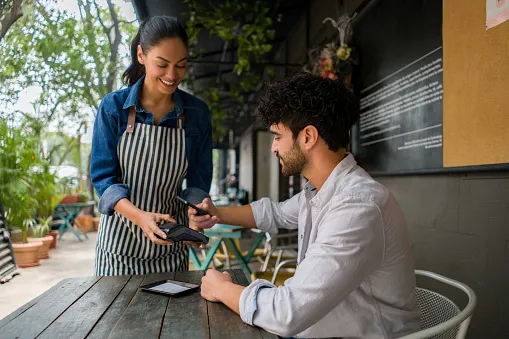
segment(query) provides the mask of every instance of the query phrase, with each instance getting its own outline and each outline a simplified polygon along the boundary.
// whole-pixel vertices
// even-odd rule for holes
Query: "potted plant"
[[[49,258],[49,252],[50,246],[53,240],[52,236],[48,234],[50,230],[52,221],[52,216],[50,216],[45,219],[39,219],[39,224],[33,226],[34,233],[34,237],[28,239],[29,243],[41,242],[44,244],[39,248],[38,255],[38,259],[45,259]]]
[[[33,225],[34,200],[30,195],[30,185],[27,179],[29,170],[34,165],[37,146],[37,140],[32,136],[33,132],[25,121],[17,125],[13,123],[14,119],[10,120],[6,119],[0,119],[0,160],[0,196],[4,209],[4,213],[7,224],[11,229],[19,229],[21,233],[21,243],[13,243],[16,260],[19,267],[27,267],[39,265],[39,260],[37,257],[39,249],[42,245],[40,241],[29,243],[28,240],[27,232]]]
[[[51,236],[52,238],[49,248],[55,248],[58,231],[51,229],[53,218],[53,213],[56,207],[62,198],[62,194],[60,194],[60,190],[57,184],[57,179],[56,175],[50,171],[50,165],[49,161],[42,159],[39,166],[36,167],[29,176],[30,186],[32,187],[31,194],[36,203],[36,211],[35,213],[39,221],[38,230],[43,229],[45,233],[34,234],[33,237],[41,239],[46,236]]]
[[[59,233],[58,230],[54,230],[50,228],[50,229],[48,233],[46,234],[52,237],[52,242],[50,244],[50,249],[52,249],[56,248],[57,242],[57,238]],[[52,216],[51,219],[53,219]]]

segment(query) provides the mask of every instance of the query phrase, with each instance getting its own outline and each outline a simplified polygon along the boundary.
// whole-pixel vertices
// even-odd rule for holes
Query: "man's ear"
[[[301,132],[302,141],[304,149],[308,150],[312,148],[317,144],[319,137],[318,131],[317,131],[316,127],[315,127],[311,125],[307,125]]]

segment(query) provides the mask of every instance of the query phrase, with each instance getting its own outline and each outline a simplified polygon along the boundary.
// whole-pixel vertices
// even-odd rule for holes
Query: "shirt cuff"
[[[271,283],[267,281],[262,279],[258,279],[245,288],[241,294],[239,304],[240,315],[242,320],[249,325],[253,326],[253,319],[254,315],[258,308],[257,300],[257,296],[258,292],[261,288],[276,288],[276,286]]]
[[[250,203],[253,214],[255,220],[256,228],[264,232],[276,234],[278,233],[278,228],[271,227],[271,223],[265,217],[266,213],[265,212],[270,209],[272,203],[269,198],[263,198],[254,202]]]
[[[113,184],[105,190],[99,201],[98,209],[101,214],[109,215],[113,215],[114,211],[114,207],[116,203],[120,200],[124,198],[128,198],[129,200],[130,194],[127,185],[123,184]]]

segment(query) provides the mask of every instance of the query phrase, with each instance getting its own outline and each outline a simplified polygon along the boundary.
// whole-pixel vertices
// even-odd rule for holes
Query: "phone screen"
[[[148,290],[159,292],[167,293],[171,293],[173,294],[185,291],[190,289],[190,288],[167,282],[150,288]]]
[[[165,282],[160,284],[149,288],[146,290],[157,292],[175,294],[189,290],[197,286],[193,284],[183,283],[176,284],[178,283],[167,281]]]

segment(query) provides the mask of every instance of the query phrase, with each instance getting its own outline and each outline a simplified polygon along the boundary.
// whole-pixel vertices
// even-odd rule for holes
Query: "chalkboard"
[[[360,165],[373,174],[394,174],[443,170],[442,122],[443,102],[442,21],[442,1],[434,0],[381,0],[354,26],[355,47],[359,50],[359,70],[354,84],[361,100],[361,118],[352,131],[352,151]]]

